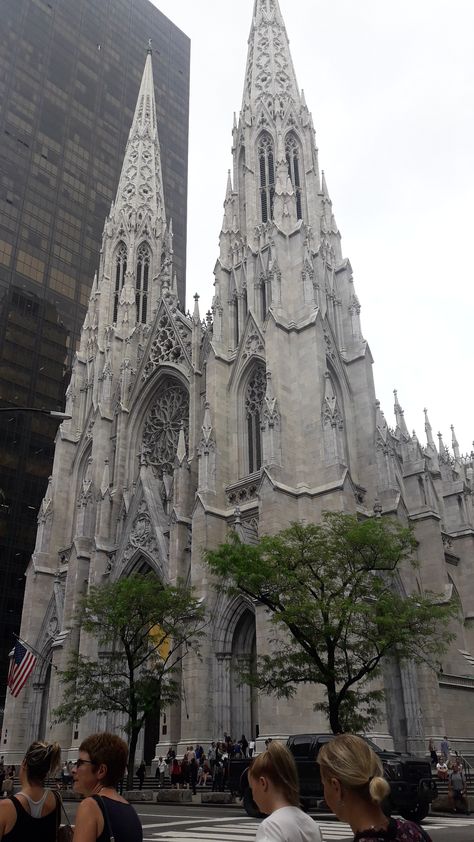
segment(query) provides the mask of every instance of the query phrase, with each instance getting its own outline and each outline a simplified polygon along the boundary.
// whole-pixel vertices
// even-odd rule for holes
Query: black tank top
[[[34,840],[34,842],[55,842],[56,838],[57,818],[57,808],[50,813],[40,818],[33,818],[25,809],[20,802],[15,796],[11,796],[11,800],[15,807],[17,815],[16,823],[10,832],[4,834],[3,839],[9,842],[26,842],[26,840]]]
[[[92,796],[97,803],[103,815],[104,815],[104,801],[112,833],[116,842],[142,842],[143,838],[143,832],[140,820],[133,806],[127,803],[120,802],[104,796]],[[109,842],[110,837],[107,831],[107,824],[105,816],[104,817],[104,829],[100,836],[97,838],[97,842]]]

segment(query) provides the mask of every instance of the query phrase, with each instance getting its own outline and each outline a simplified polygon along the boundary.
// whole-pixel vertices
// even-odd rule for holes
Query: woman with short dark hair
[[[37,842],[55,842],[60,806],[58,799],[51,790],[45,788],[45,779],[60,766],[61,749],[58,743],[34,742],[28,749],[19,769],[19,778],[21,790],[18,794],[0,802],[0,839],[9,842],[24,842],[31,839]]]
[[[78,807],[74,834],[74,842],[109,842],[111,836],[118,842],[142,842],[143,836],[141,824],[137,814],[133,807],[117,792],[117,788],[125,773],[128,759],[128,748],[125,742],[116,735],[108,733],[99,733],[87,737],[79,746],[79,757],[73,770],[74,790],[86,796]]]

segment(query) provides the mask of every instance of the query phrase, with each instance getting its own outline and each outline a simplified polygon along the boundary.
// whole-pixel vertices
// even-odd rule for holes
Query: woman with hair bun
[[[432,842],[428,834],[415,823],[399,819],[388,818],[384,813],[381,804],[390,793],[390,786],[383,776],[383,768],[380,760],[364,739],[346,733],[333,738],[320,749],[317,760],[320,766],[325,801],[338,818],[349,823],[354,833],[354,842]]]
[[[259,826],[256,836],[256,842],[322,842],[319,825],[300,809],[299,784],[296,766],[292,755],[284,745],[276,741],[270,741],[266,750],[255,758],[249,768],[248,777],[254,801],[262,813],[269,814]]]
[[[31,743],[19,768],[19,778],[21,790],[18,794],[0,802],[0,839],[10,842],[24,842],[29,839],[38,842],[55,842],[59,820],[60,803],[54,793],[45,787],[45,781],[48,776],[54,773],[60,764],[61,750],[59,743],[48,744],[40,741]]]

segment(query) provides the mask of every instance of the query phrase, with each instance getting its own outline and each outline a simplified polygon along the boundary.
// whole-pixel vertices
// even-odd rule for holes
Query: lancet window
[[[266,379],[264,366],[260,365],[253,370],[247,385],[245,396],[245,413],[247,433],[248,472],[252,473],[260,469],[262,462],[262,450],[261,429],[262,409],[266,391]]]
[[[127,269],[127,248],[125,244],[121,243],[118,248],[115,260],[115,277],[114,296],[113,319],[114,324],[117,320],[119,302],[121,292],[124,282]]]
[[[260,178],[260,194],[261,214],[262,222],[266,222],[273,218],[273,207],[275,187],[275,173],[273,144],[269,134],[263,134],[260,138],[258,146],[258,154]]]
[[[300,148],[297,139],[292,133],[287,136],[285,147],[287,164],[289,173],[296,199],[297,218],[302,220],[302,190],[300,173],[301,169],[300,160]]]
[[[136,285],[136,294],[135,298],[136,302],[137,322],[146,323],[147,319],[148,298],[149,286],[150,256],[150,252],[146,243],[142,243],[139,247],[137,254]]]

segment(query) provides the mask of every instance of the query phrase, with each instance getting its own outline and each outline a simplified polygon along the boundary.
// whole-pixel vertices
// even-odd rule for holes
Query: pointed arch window
[[[116,323],[118,314],[118,309],[121,291],[123,286],[127,269],[127,248],[124,242],[120,243],[116,254],[115,263],[115,278],[114,295],[113,318],[113,323]]]
[[[265,370],[262,364],[254,369],[246,387],[245,400],[245,412],[247,432],[248,473],[252,473],[259,470],[262,464],[262,446],[261,429],[262,409],[266,391],[266,381]]]
[[[135,299],[136,303],[137,321],[146,324],[147,320],[148,299],[149,289],[150,255],[149,247],[146,243],[142,243],[138,248],[137,257],[136,282],[136,294]]]
[[[273,143],[271,137],[267,134],[263,134],[260,138],[258,145],[258,153],[260,180],[260,193],[261,215],[262,222],[266,222],[272,219],[273,215],[273,207],[275,187],[275,173]]]
[[[301,178],[300,147],[296,137],[292,134],[288,134],[285,145],[286,159],[289,173],[296,199],[297,218],[302,220],[302,193]]]

